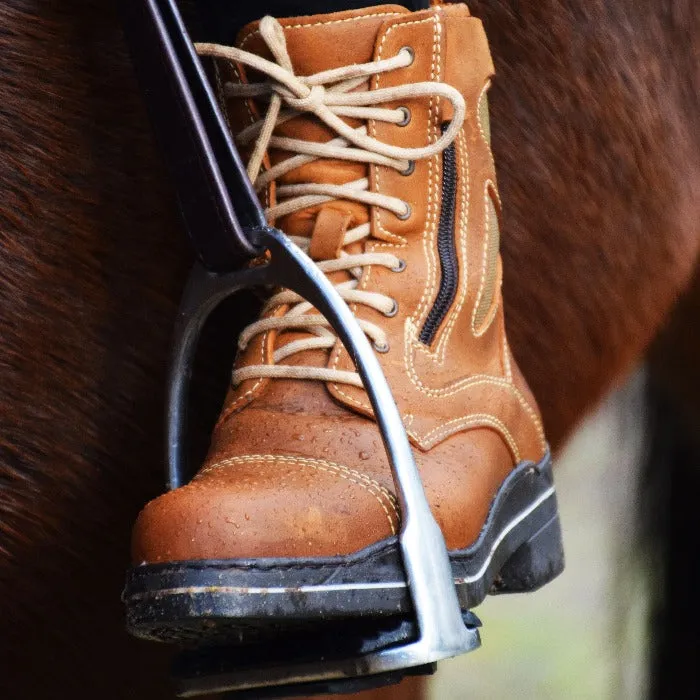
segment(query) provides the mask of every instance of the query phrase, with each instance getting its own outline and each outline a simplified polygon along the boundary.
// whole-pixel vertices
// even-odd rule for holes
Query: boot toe
[[[330,556],[350,553],[397,533],[399,528],[399,510],[394,495],[375,480],[359,471],[330,461],[293,456],[246,455],[229,458],[205,467],[190,484],[163,495],[147,504],[139,516],[133,533],[132,552],[134,564],[190,560],[277,557],[307,557]]]

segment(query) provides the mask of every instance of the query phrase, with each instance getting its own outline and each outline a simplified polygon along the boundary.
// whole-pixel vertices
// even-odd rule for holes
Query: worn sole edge
[[[130,571],[123,597],[127,607],[127,624],[133,634],[151,639],[171,639],[173,634],[162,634],[169,628],[177,635],[177,630],[202,621],[262,625],[278,622],[339,619],[345,617],[395,615],[410,612],[411,606],[396,538],[391,538],[349,556],[308,559],[211,560],[142,565]],[[485,524],[477,541],[467,549],[449,553],[460,604],[465,609],[478,605],[487,594],[534,590],[553,578],[563,569],[563,555],[550,457],[548,453],[539,464],[521,463],[506,479],[494,498]]]

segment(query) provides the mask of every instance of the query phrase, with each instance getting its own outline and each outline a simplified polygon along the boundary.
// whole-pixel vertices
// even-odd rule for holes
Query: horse
[[[182,237],[173,194],[155,148],[114,7],[99,0],[6,0],[0,6],[0,404],[0,650],[3,660],[0,695],[9,698],[168,698],[169,649],[132,640],[125,633],[120,591],[128,562],[129,530],[140,507],[162,489],[162,407],[171,329],[191,255]],[[556,451],[584,416],[649,353],[650,404],[661,406],[650,451],[649,483],[669,524],[659,533],[644,533],[651,546],[663,545],[658,581],[674,582],[673,620],[692,613],[687,548],[692,484],[698,484],[697,447],[690,438],[700,422],[700,404],[692,390],[700,337],[688,329],[698,308],[700,167],[698,42],[700,38],[700,7],[691,0],[470,0],[470,11],[484,20],[498,74],[491,92],[493,141],[505,214],[502,241],[507,322],[514,352],[541,406],[550,442]],[[204,367],[218,368],[199,376],[195,432],[203,446],[226,381],[236,327],[251,303],[238,299],[222,313],[202,351]],[[697,685],[689,652],[674,654],[679,641],[668,633],[659,636],[657,691],[670,671]],[[423,683],[416,682],[364,695],[365,700],[423,698]],[[655,480],[680,479],[681,488],[653,489]],[[657,611],[651,629],[670,617]]]

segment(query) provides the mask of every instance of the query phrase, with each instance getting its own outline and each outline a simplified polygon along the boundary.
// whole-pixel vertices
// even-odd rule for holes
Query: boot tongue
[[[371,62],[374,58],[377,36],[387,19],[411,12],[400,5],[383,5],[367,9],[304,17],[278,19],[285,33],[287,49],[295,75],[306,76],[348,65]],[[314,237],[325,230],[327,238],[338,242],[338,232],[330,231],[337,221],[348,229],[367,222],[370,214],[368,207],[360,203],[338,199],[319,206],[295,212],[277,220],[274,224],[290,235]],[[256,403],[259,407],[274,406],[276,410],[293,409],[300,400],[308,408],[313,405],[330,412],[333,403],[321,382],[300,382],[276,379],[272,381]],[[344,184],[369,176],[367,164],[335,160],[316,160],[292,171],[277,180],[276,185],[305,183]],[[315,116],[303,114],[276,127],[275,135],[316,142],[325,142],[337,137],[337,133],[327,128]],[[244,352],[237,363],[239,367],[259,363],[262,357],[290,342],[309,336],[302,331],[291,331],[269,336],[266,349],[257,344]],[[265,106],[257,104],[245,106],[244,100],[232,100],[228,106],[233,134],[264,115]],[[236,44],[238,48],[261,56],[271,61],[275,60],[259,32],[259,22],[253,22],[240,31]],[[327,350],[305,350],[285,358],[284,365],[326,366],[328,359]],[[248,380],[234,390],[231,397],[237,404],[252,399],[256,385]],[[268,165],[290,158],[290,153],[271,148],[268,154]],[[244,79],[252,83],[267,79],[249,70]],[[330,276],[334,284],[348,278],[347,272],[337,272]],[[264,199],[268,203],[276,201],[273,187]],[[363,244],[357,242],[350,250],[357,253]]]
[[[283,18],[278,20],[283,28],[288,51],[296,76],[306,76],[331,69],[373,61],[377,34],[389,16],[409,13],[408,9],[399,5],[381,5],[365,9],[302,17]],[[317,160],[293,171],[278,179],[277,185],[307,183],[343,184],[368,176],[367,164],[345,161]],[[337,137],[336,133],[323,125],[313,115],[305,114],[276,127],[275,135],[310,141],[324,142]],[[275,61],[259,32],[259,21],[247,25],[240,33],[235,46],[270,60]],[[290,235],[310,235],[319,208],[293,213],[275,223]],[[367,221],[370,216],[366,206],[344,200],[326,205],[352,215],[351,227]],[[289,153],[273,149],[269,154],[271,165],[290,157]],[[259,78],[253,75],[248,77],[253,82]]]

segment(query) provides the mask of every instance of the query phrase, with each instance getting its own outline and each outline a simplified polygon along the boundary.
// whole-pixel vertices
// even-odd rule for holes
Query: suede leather
[[[483,119],[485,94],[494,71],[482,25],[463,5],[437,5],[414,14],[399,6],[388,5],[364,10],[281,20],[296,73],[304,75],[343,65],[394,56],[406,45],[415,51],[412,65],[375,78],[369,89],[429,80],[445,81],[461,91],[467,103],[467,118],[456,142],[457,202],[454,233],[460,273],[456,297],[429,348],[420,342],[419,333],[436,296],[440,275],[437,247],[442,155],[419,162],[408,176],[386,167],[336,161],[316,161],[281,177],[283,184],[308,181],[340,184],[369,176],[372,190],[409,201],[413,214],[405,221],[386,211],[340,200],[289,215],[275,223],[289,234],[311,236],[313,257],[334,255],[346,228],[371,220],[373,236],[355,250],[391,251],[407,262],[403,272],[378,267],[366,268],[359,288],[383,293],[398,301],[398,313],[390,318],[361,304],[352,307],[356,315],[383,327],[389,335],[389,351],[378,355],[402,414],[431,505],[450,549],[464,548],[476,540],[498,487],[517,463],[541,460],[547,447],[537,406],[510,352],[506,337],[500,288],[500,260],[488,246],[494,244],[492,212],[500,213],[494,164]],[[139,517],[133,534],[134,563],[215,558],[323,556],[347,554],[399,532],[400,516],[387,459],[365,392],[352,386],[296,380],[252,379],[229,391],[206,462],[192,482],[149,503]],[[370,122],[370,135],[400,146],[421,146],[437,138],[442,123],[451,118],[450,107],[439,100],[418,99],[386,107],[408,106],[412,118],[406,126]],[[302,332],[269,332],[255,339],[237,360],[238,366],[272,362],[273,349],[302,336]],[[317,350],[292,355],[285,362],[353,370],[352,362],[339,342],[332,352]],[[284,123],[276,133],[322,142],[336,135],[304,115]],[[256,118],[257,105],[232,99],[226,106],[234,133]],[[241,32],[236,45],[270,58],[253,24]],[[255,80],[239,67],[220,67],[226,80]],[[272,151],[267,157],[268,165],[289,155]],[[264,205],[275,201],[274,185],[263,195]],[[336,283],[347,275],[341,271],[330,276]]]

